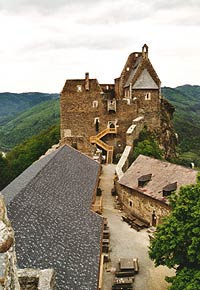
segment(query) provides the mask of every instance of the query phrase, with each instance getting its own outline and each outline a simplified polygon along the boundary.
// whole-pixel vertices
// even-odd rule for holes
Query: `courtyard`
[[[135,275],[134,285],[133,290],[167,290],[168,284],[165,280],[165,276],[169,276],[174,275],[174,271],[162,266],[155,268],[153,261],[151,261],[148,255],[149,238],[147,229],[144,229],[138,232],[132,228],[125,222],[121,220],[122,212],[115,208],[115,198],[111,194],[111,190],[113,186],[113,181],[115,170],[115,165],[111,164],[107,165],[103,165],[100,184],[103,196],[103,216],[107,218],[110,234],[110,262],[104,264],[103,283],[103,290],[111,290],[113,282],[116,266],[120,258],[138,258],[139,262],[139,273]]]

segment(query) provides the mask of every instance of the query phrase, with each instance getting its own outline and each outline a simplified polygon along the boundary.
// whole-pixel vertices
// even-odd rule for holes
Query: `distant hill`
[[[21,113],[16,114],[14,118],[10,119],[10,115],[7,123],[0,127],[0,148],[5,151],[12,149],[16,145],[33,136],[41,132],[42,130],[47,129],[53,125],[58,124],[60,120],[59,103],[59,99],[54,99],[54,96],[51,100],[47,101],[42,101],[37,105],[33,106],[25,111]],[[13,102],[12,107],[13,109]],[[25,105],[28,106],[28,104]]]
[[[175,108],[174,119],[174,126],[179,136],[181,154],[181,158],[185,159],[185,163],[187,166],[187,161],[190,162],[194,161],[200,168],[200,86],[183,85],[185,86],[179,86],[175,88],[166,87],[162,88],[162,92],[163,96],[167,99],[173,104]]]
[[[12,93],[6,92],[4,93],[0,93],[0,126],[5,124],[6,123],[10,120],[11,120],[20,113],[25,111],[42,102],[59,98],[59,94],[50,94],[35,92],[26,93],[22,93],[18,94],[19,93]]]

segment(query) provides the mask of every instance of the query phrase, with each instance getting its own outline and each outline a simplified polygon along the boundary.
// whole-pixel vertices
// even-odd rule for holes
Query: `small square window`
[[[81,92],[82,90],[82,86],[81,85],[77,85],[77,92]]]
[[[151,93],[147,93],[145,96],[145,100],[151,100]]]
[[[93,108],[97,108],[98,106],[98,101],[93,101],[92,106]]]

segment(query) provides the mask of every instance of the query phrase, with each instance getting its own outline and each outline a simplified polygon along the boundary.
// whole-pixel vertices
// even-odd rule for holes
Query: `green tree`
[[[158,143],[155,140],[151,139],[153,140],[146,140],[139,142],[138,143],[134,149],[133,149],[134,151],[133,156],[135,160],[140,154],[142,154],[148,156],[154,157],[158,159],[162,159],[163,152],[162,151],[159,147]]]
[[[172,278],[167,278],[167,281],[172,283],[169,289],[174,290],[193,290],[200,289],[194,285],[199,285],[200,271],[200,227],[199,229],[200,221],[200,184],[198,183],[195,185],[185,186],[180,189],[179,193],[171,196],[170,202],[172,210],[169,216],[163,219],[163,223],[159,225],[155,234],[155,238],[151,241],[149,254],[150,258],[154,260],[156,266],[165,265],[170,268],[176,268],[176,276]],[[183,288],[183,283],[185,284]]]
[[[192,269],[184,268],[180,271],[178,271],[176,276],[174,277],[167,277],[166,281],[167,280],[170,283],[172,283],[171,287],[170,285],[170,290],[199,290],[200,288],[200,271],[197,269]]]
[[[8,182],[9,180],[9,165],[7,159],[4,157],[3,156],[1,152],[0,153],[0,190],[4,188]]]
[[[0,171],[5,172],[0,174],[1,189],[9,183],[35,161],[49,149],[53,145],[59,142],[60,135],[59,124],[54,126],[48,129],[43,131],[39,134],[28,139],[14,148],[7,154],[5,158],[0,157]],[[2,171],[1,168],[5,168]]]

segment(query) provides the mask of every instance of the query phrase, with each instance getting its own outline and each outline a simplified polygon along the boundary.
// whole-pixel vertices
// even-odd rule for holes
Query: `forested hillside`
[[[55,125],[45,130],[41,131],[40,134],[34,136],[28,139],[22,143],[18,145],[7,154],[5,158],[0,151],[0,190],[4,188],[8,184],[17,176],[22,172],[48,150],[53,145],[58,143],[60,138],[60,132],[59,125]]]
[[[189,165],[190,162],[195,162],[196,166],[200,167],[200,86],[183,85],[176,88],[163,87],[162,94],[173,104],[175,108],[174,119],[174,125],[175,129],[179,136],[179,162],[185,165]]]
[[[6,123],[10,120],[12,119],[20,113],[25,111],[42,102],[59,98],[59,94],[49,94],[36,92],[24,93],[12,93],[6,92],[4,93],[0,93],[0,126]]]
[[[37,134],[41,131],[50,127],[55,124],[59,124],[60,113],[59,112],[59,99],[54,99],[47,101],[42,101],[37,105],[33,106],[25,111],[17,114],[16,116],[0,127],[0,148],[6,151],[11,149],[18,144],[30,137]]]

